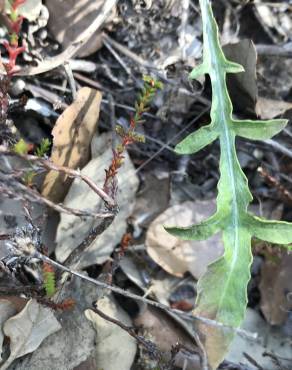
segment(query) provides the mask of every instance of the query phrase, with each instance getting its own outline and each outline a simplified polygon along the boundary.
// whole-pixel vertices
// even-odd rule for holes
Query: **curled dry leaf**
[[[115,370],[130,370],[136,354],[136,344],[135,339],[122,329],[116,325],[103,319],[97,314],[91,310],[86,310],[85,315],[93,324],[96,330],[96,353],[97,369]],[[128,326],[132,325],[131,320],[127,313],[118,306],[114,299],[107,296],[98,301],[98,308],[106,314]]]
[[[7,369],[14,360],[37,349],[44,339],[62,328],[50,309],[40,305],[36,300],[31,299],[20,313],[6,321],[3,328],[4,334],[10,338],[10,355],[6,362],[2,365],[1,370]]]
[[[60,0],[51,0],[46,3],[51,16],[50,16],[48,25],[50,30],[53,35],[62,46],[64,50],[91,24],[101,11],[104,1],[102,0],[68,0],[64,1]],[[78,53],[79,57],[87,56],[98,50],[102,45],[101,33],[95,33],[85,44]],[[113,12],[109,20],[108,18],[107,25],[111,22],[116,12]]]
[[[215,200],[208,201],[185,202],[180,205],[176,205],[169,208],[152,222],[147,233],[146,240],[147,252],[155,262],[168,272],[176,276],[183,276],[185,272],[189,271],[197,280],[206,270],[207,265],[219,257],[223,252],[223,247],[218,235],[216,235],[206,241],[185,241],[169,234],[164,230],[163,225],[178,225],[181,227],[187,226],[191,224],[198,223],[211,215],[215,208]]]
[[[99,115],[101,98],[101,92],[87,87],[83,87],[78,91],[76,99],[63,113],[58,119],[52,133],[54,137],[51,159],[53,163],[63,166],[69,167],[73,169],[82,168],[88,162],[90,154],[90,145],[93,135],[96,130]],[[45,178],[43,185],[42,195],[55,202],[62,201],[72,181],[72,180],[65,175],[54,171],[50,171]]]

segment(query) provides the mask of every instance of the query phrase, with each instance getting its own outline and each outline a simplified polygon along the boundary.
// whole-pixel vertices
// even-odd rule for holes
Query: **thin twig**
[[[83,175],[80,171],[71,169],[67,167],[58,165],[54,163],[49,160],[32,155],[21,155],[17,153],[11,151],[4,146],[0,146],[0,154],[8,156],[15,156],[21,158],[30,162],[34,162],[41,167],[46,169],[55,171],[63,173],[72,178],[78,178],[85,182],[89,186],[106,204],[110,210],[114,209],[116,207],[116,203],[104,190],[100,188],[87,176]]]
[[[0,185],[0,190],[1,194],[5,195],[10,198],[29,201],[30,202],[42,203],[60,213],[64,213],[69,215],[73,215],[79,217],[105,218],[109,218],[113,217],[114,213],[110,212],[106,212],[96,213],[88,211],[84,211],[66,206],[62,204],[56,204],[43,196],[35,190],[22,184],[14,179],[10,176],[6,176],[6,180],[1,173],[1,182],[6,186]]]
[[[273,56],[288,58],[292,58],[292,45],[290,41],[289,43],[282,45],[269,45],[257,44],[256,46],[256,50],[258,55]]]
[[[278,365],[281,370],[288,370],[288,368],[287,367],[282,365],[281,362],[282,361],[290,363],[292,366],[292,356],[291,358],[287,358],[274,354],[276,353],[271,353],[267,351],[266,350],[263,354],[263,357],[270,357],[276,365]]]
[[[254,368],[252,368],[248,365],[244,364],[240,364],[234,363],[230,361],[224,360],[220,365],[218,369],[219,370],[254,370]]]
[[[121,65],[128,75],[133,77],[131,70],[112,47],[109,43],[105,38],[103,38],[103,42],[106,47],[111,53],[114,57],[119,63]]]
[[[75,100],[77,96],[77,90],[76,85],[73,74],[72,69],[69,63],[69,61],[65,61],[63,66],[69,83],[70,89],[71,87],[72,96],[73,100]]]
[[[87,248],[89,248],[92,243],[97,237],[99,235],[103,233],[112,223],[114,219],[115,215],[110,216],[112,217],[104,218],[100,223],[100,224],[93,228],[89,233],[82,241],[70,254],[63,263],[64,263],[65,266],[68,266],[72,268],[77,268],[78,266],[78,261],[80,260],[80,256],[85,252]]]
[[[292,158],[292,151],[281,144],[277,142],[272,139],[267,139],[269,140],[265,140],[264,143],[269,145],[273,147],[274,149],[291,158]]]
[[[156,344],[151,341],[144,338],[143,336],[136,334],[134,328],[131,327],[124,324],[118,320],[109,316],[102,311],[98,309],[97,304],[93,302],[93,307],[88,308],[97,314],[102,318],[105,320],[110,322],[119,327],[123,330],[127,332],[130,336],[134,338],[138,343],[144,347],[151,356],[159,361],[163,360],[162,359],[162,355],[161,351],[157,348]]]
[[[254,366],[259,370],[264,370],[262,366],[259,364],[258,363],[254,358],[247,353],[245,352],[243,352],[243,356]]]
[[[291,192],[282,185],[279,180],[270,174],[265,168],[261,167],[260,166],[257,170],[260,174],[271,187],[275,188],[283,201],[284,202],[290,205],[292,204],[292,196]]]
[[[157,69],[153,63],[147,61],[136,54],[130,50],[125,46],[119,43],[103,32],[102,34],[103,40],[104,40],[109,44],[134,61],[138,64],[146,68]]]
[[[37,286],[27,285],[17,286],[13,285],[3,286],[0,285],[0,291],[1,295],[18,295],[25,294],[27,297],[28,293],[33,296],[36,296],[36,294],[41,294],[43,290],[43,286]]]
[[[254,333],[248,332],[242,329],[232,327],[216,321],[214,320],[199,316],[191,315],[179,310],[173,309],[165,305],[160,303],[143,297],[124,290],[116,286],[110,285],[106,283],[89,277],[77,271],[71,269],[61,264],[38,252],[34,252],[30,257],[36,258],[53,265],[53,266],[80,278],[93,284],[99,287],[104,289],[108,289],[118,294],[150,305],[172,314],[176,314],[180,315],[184,319],[190,321],[197,320],[206,324],[207,325],[218,327],[227,330],[236,332],[250,339],[256,340],[258,334]]]
[[[111,91],[107,88],[103,86],[100,82],[92,80],[91,78],[85,76],[80,73],[76,72],[73,72],[73,76],[74,76],[76,80],[79,80],[96,89],[104,92],[111,93]]]
[[[136,173],[137,173],[142,170],[141,169],[145,167],[157,156],[165,149],[169,147],[169,143],[170,144],[178,138],[179,138],[182,133],[184,132],[190,127],[206,113],[209,111],[210,107],[208,105],[206,108],[202,110],[199,114],[184,127],[175,135],[165,144],[158,150],[149,158],[136,169]]]

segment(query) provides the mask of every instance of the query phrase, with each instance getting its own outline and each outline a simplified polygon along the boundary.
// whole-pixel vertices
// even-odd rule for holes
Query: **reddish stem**
[[[9,60],[8,64],[5,65],[6,70],[8,75],[12,75],[15,72],[16,60],[19,54],[20,54],[25,51],[25,47],[23,46],[19,47],[14,45],[9,44],[7,41],[4,41],[3,44],[7,51],[9,55]]]
[[[6,71],[8,76],[12,76],[15,72],[16,60],[19,55],[26,50],[24,46],[19,46],[19,35],[21,28],[23,20],[23,16],[18,14],[18,7],[26,2],[26,0],[14,0],[11,4],[11,13],[8,20],[8,26],[10,34],[10,38],[9,42],[5,41],[4,40],[3,44],[7,51],[9,56],[9,62],[5,65]]]
[[[15,0],[11,6],[13,10],[16,10],[18,7],[26,2],[26,0]]]

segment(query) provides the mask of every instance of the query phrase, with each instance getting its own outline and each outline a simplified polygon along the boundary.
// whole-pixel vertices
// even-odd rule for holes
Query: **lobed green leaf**
[[[273,120],[262,121],[248,120],[232,120],[232,126],[236,134],[237,135],[248,139],[255,140],[265,140],[269,139],[280,132],[287,125],[288,121],[285,119],[277,119]]]
[[[165,226],[166,231],[175,236],[180,237],[185,240],[204,240],[210,237],[220,231],[220,226],[221,220],[217,213],[211,217],[207,220],[199,224],[188,227],[169,227]]]
[[[247,303],[247,285],[250,278],[250,266],[252,261],[251,244],[252,237],[279,244],[287,244],[292,243],[292,224],[287,222],[268,221],[250,214],[247,210],[252,197],[248,187],[248,181],[241,168],[236,154],[235,141],[236,135],[253,140],[266,140],[280,132],[288,124],[286,119],[264,121],[236,120],[232,117],[233,109],[226,83],[226,74],[244,72],[243,67],[226,59],[219,42],[218,29],[209,0],[200,0],[200,6],[202,15],[204,47],[203,52],[203,62],[191,72],[190,77],[195,78],[202,74],[208,74],[211,80],[212,90],[211,123],[191,134],[175,147],[178,154],[188,154],[195,153],[218,139],[220,143],[220,179],[218,183],[217,212],[211,217],[202,223],[185,228],[171,227],[166,227],[167,232],[187,240],[204,240],[221,230],[224,244],[224,256],[208,266],[207,271],[199,281],[195,313],[201,316],[218,321],[231,328],[237,328],[243,320]],[[223,359],[235,332],[221,328],[209,326],[204,323],[199,325],[203,336],[210,367],[215,370]],[[290,249],[291,245],[286,246]]]
[[[178,154],[190,154],[198,152],[200,150],[211,143],[218,138],[218,134],[215,129],[213,124],[206,126],[202,127],[195,132],[191,134],[175,147],[175,152]]]

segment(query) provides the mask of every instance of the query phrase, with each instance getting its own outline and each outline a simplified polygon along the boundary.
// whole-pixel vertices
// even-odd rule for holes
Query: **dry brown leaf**
[[[245,112],[256,113],[261,119],[270,119],[281,116],[287,111],[292,109],[292,103],[283,101],[260,97],[258,95],[257,80],[256,73],[257,55],[255,47],[252,41],[248,39],[246,39],[234,44],[228,44],[223,47],[225,55],[229,59],[242,65],[245,71],[243,73],[235,74],[229,74],[227,80],[228,88],[231,95],[232,102],[233,102],[236,109]]]
[[[259,97],[257,101],[256,108],[256,113],[263,119],[270,119],[281,116],[287,111],[292,109],[292,103],[291,103],[284,101],[276,100],[267,98]]]
[[[43,340],[51,334],[61,329],[61,326],[50,309],[40,305],[37,301],[32,299],[27,304],[23,310],[20,313],[6,321],[3,328],[4,334],[10,338],[10,355],[6,362],[1,366],[1,370],[6,370],[15,359],[32,352],[39,347]]]
[[[284,324],[292,307],[292,302],[288,298],[288,294],[292,292],[292,256],[284,252],[281,260],[277,262],[270,260],[266,260],[261,271],[261,281],[259,287],[261,294],[261,309],[267,321],[272,325],[280,325]]]
[[[171,235],[164,230],[163,225],[176,225],[182,227],[188,226],[192,224],[198,223],[207,218],[215,211],[215,200],[205,201],[187,202],[169,208],[152,222],[147,232],[146,239],[147,252],[155,262],[168,272],[176,276],[183,276],[185,272],[189,271],[197,280],[206,270],[207,265],[223,254],[223,247],[219,235],[216,235],[206,241],[186,241]]]
[[[244,112],[248,111],[254,114],[258,93],[256,75],[256,69],[257,55],[255,47],[252,41],[248,39],[245,39],[237,43],[225,45],[223,48],[225,54],[228,59],[241,64],[244,68],[245,72],[237,74],[228,74],[227,82],[232,101],[236,109]]]
[[[6,320],[12,316],[16,313],[16,309],[14,305],[11,301],[4,299],[0,299],[0,323],[1,327],[0,332],[0,361],[2,361],[2,347],[4,339],[4,334],[2,329],[2,325],[6,322]]]
[[[107,321],[91,310],[86,310],[85,313],[86,318],[91,321],[97,332],[96,343],[96,355],[97,369],[116,370],[116,369],[123,370],[130,370],[136,354],[136,343],[135,339],[117,325]],[[131,319],[125,311],[119,307],[112,297],[107,296],[98,301],[98,308],[104,313],[128,326],[132,324]]]
[[[159,178],[154,174],[150,172],[146,172],[144,176],[142,189],[138,193],[134,210],[131,216],[131,224],[136,228],[142,227],[147,228],[154,219],[156,217],[168,207],[169,201],[169,177],[165,176],[161,178]]]
[[[90,322],[86,318],[84,314],[84,310],[91,306],[92,302],[96,300],[96,288],[92,285],[81,279],[74,279],[63,286],[62,291],[58,298],[61,300],[67,297],[73,298],[76,303],[74,310],[67,310],[57,313],[62,325],[62,329],[46,338],[38,348],[34,352],[18,361],[14,364],[13,369],[22,370],[75,370],[80,364],[84,362],[93,355],[96,347],[95,342],[96,333]],[[94,370],[99,369],[95,366]],[[85,369],[90,370],[90,368]]]
[[[48,26],[53,35],[62,46],[64,50],[92,23],[99,13],[104,3],[104,0],[68,0],[64,1],[60,0],[51,0],[46,2],[46,5],[50,13],[50,16]],[[78,57],[85,57],[97,51],[102,45],[101,33],[95,33],[78,52]],[[108,25],[115,15],[114,11],[112,16],[107,22]]]
[[[53,144],[53,148],[51,158],[52,162],[61,166],[66,166],[75,169],[84,167],[89,160],[90,152],[90,145],[93,135],[96,130],[99,115],[101,98],[101,92],[87,87],[83,87],[78,91],[76,99],[63,113],[58,119],[52,133],[54,137]],[[42,195],[55,202],[62,201],[72,181],[72,180],[65,175],[51,170],[46,176],[43,184]]]
[[[160,351],[162,351],[164,360],[169,362],[171,355],[171,351],[178,343],[186,347],[195,352],[184,364],[185,356],[183,359],[180,353],[175,358],[176,365],[187,370],[197,370],[201,369],[199,352],[193,340],[193,338],[170,317],[165,312],[153,307],[149,307],[139,314],[134,321],[134,325],[140,330],[139,334],[141,334],[155,343]]]

